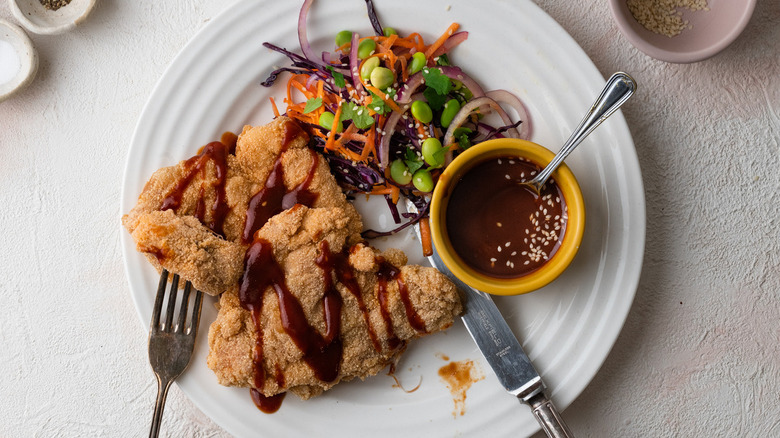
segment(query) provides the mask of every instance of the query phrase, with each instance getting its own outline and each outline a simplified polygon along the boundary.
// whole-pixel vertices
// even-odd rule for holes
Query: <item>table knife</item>
[[[517,397],[520,401],[529,405],[535,417],[549,438],[573,438],[573,434],[565,423],[557,409],[545,393],[546,388],[539,374],[524,351],[495,304],[489,294],[470,287],[458,279],[443,262],[434,245],[432,255],[427,258],[430,263],[452,281],[461,292],[465,310],[462,316],[462,321],[488,363],[507,392]],[[410,211],[417,209],[407,200],[407,207]],[[419,224],[414,227],[418,237],[420,237]]]

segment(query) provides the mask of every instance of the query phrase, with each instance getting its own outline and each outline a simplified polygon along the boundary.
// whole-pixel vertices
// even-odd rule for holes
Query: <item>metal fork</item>
[[[178,317],[175,326],[173,319],[177,298],[179,279],[179,275],[175,273],[172,279],[168,296],[168,302],[164,320],[161,325],[161,313],[169,274],[167,270],[163,270],[161,274],[152,317],[149,338],[149,360],[158,382],[158,392],[153,420],[149,437],[158,437],[161,420],[168,391],[171,384],[187,367],[191,358],[198,329],[202,303],[202,292],[195,290],[196,294],[194,306],[191,317],[190,326],[186,327],[186,323],[190,293],[193,288],[191,283],[187,281],[184,288]]]

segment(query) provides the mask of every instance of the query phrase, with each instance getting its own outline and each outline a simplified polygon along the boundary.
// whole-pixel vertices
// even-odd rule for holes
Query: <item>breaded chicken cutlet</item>
[[[195,157],[155,172],[143,190],[135,207],[121,219],[142,252],[158,270],[164,268],[192,282],[197,289],[220,297],[218,316],[210,328],[208,364],[222,385],[251,388],[265,398],[289,391],[308,399],[341,381],[373,375],[394,361],[411,339],[449,327],[462,309],[458,293],[452,283],[435,269],[406,265],[406,256],[396,249],[381,253],[365,244],[360,236],[363,221],[337,185],[324,158],[307,147],[308,136],[294,121],[281,116],[267,126],[245,127],[234,146],[228,141],[210,143]]]
[[[220,311],[210,330],[208,364],[223,385],[255,388],[268,397],[288,390],[305,399],[318,394],[341,381],[372,376],[395,360],[410,339],[448,328],[462,309],[456,287],[436,269],[405,265],[406,257],[400,250],[389,250],[382,254],[362,243],[349,247],[350,233],[344,215],[338,208],[310,209],[299,205],[274,217],[258,232],[250,253],[267,251],[266,259],[255,266],[247,266],[241,287],[224,293],[220,299]],[[338,334],[328,339],[336,325]],[[268,274],[278,270],[279,276]],[[244,306],[250,301],[250,311]]]
[[[134,236],[138,251],[144,253],[158,271],[164,268],[191,281],[196,288],[211,295],[218,295],[237,283],[241,273],[234,260],[218,261],[223,253],[233,254],[235,244],[246,248],[251,242],[253,233],[273,215],[295,204],[296,196],[289,196],[285,199],[264,199],[260,196],[270,181],[276,183],[278,194],[297,193],[311,207],[339,207],[349,219],[349,229],[354,235],[362,231],[362,222],[358,213],[348,201],[330,172],[329,166],[323,157],[307,148],[308,136],[296,123],[285,117],[279,117],[268,125],[257,127],[246,126],[236,142],[234,154],[231,146],[215,142],[205,146],[200,154],[175,165],[157,170],[146,184],[134,208],[122,218],[123,225]],[[196,262],[191,253],[196,244],[192,242],[210,241],[209,246],[199,247],[205,257]],[[195,217],[197,221],[185,221],[159,214],[159,210],[172,211],[179,217]],[[201,270],[207,263],[232,267],[225,270],[214,268]],[[262,201],[270,202],[272,208],[263,208]]]

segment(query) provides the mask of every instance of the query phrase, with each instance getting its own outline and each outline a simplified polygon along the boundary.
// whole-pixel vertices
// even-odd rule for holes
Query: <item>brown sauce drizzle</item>
[[[340,330],[342,300],[335,287],[327,288],[324,293],[323,299],[326,328],[325,336],[321,335],[316,329],[309,324],[299,301],[288,289],[282,269],[274,258],[272,244],[262,239],[255,239],[247,252],[245,260],[245,271],[240,283],[239,296],[242,306],[251,312],[257,329],[257,337],[254,354],[255,374],[255,387],[263,387],[266,378],[262,360],[262,332],[260,323],[264,291],[272,286],[279,301],[279,309],[283,328],[304,355],[303,359],[311,368],[318,379],[327,382],[337,379],[342,353],[342,344],[339,336]]]
[[[251,398],[259,410],[267,414],[272,414],[279,410],[287,392],[280,393],[269,397],[264,395],[253,387],[250,391]]]
[[[312,206],[319,196],[308,189],[319,165],[319,157],[311,149],[312,163],[305,180],[289,192],[285,186],[282,154],[302,130],[296,123],[286,123],[284,129],[282,150],[262,189],[250,199],[242,238],[245,243],[251,243],[245,255],[244,272],[239,284],[239,298],[242,306],[251,313],[256,329],[256,339],[253,352],[254,386],[250,391],[253,402],[264,413],[274,413],[280,408],[285,392],[270,397],[263,395],[257,388],[263,388],[268,377],[263,363],[263,335],[261,317],[265,292],[271,287],[276,293],[282,325],[286,333],[303,353],[303,358],[319,380],[330,383],[338,377],[343,353],[341,334],[341,317],[343,302],[335,282],[340,282],[356,299],[363,316],[372,344],[376,351],[383,350],[378,337],[370,322],[370,314],[366,306],[354,271],[348,262],[349,250],[332,253],[326,240],[320,243],[320,256],[314,261],[323,272],[325,288],[322,296],[325,331],[324,335],[309,323],[298,299],[288,289],[283,270],[274,257],[272,244],[254,235],[271,217],[298,204]],[[401,270],[377,256],[378,302],[387,331],[389,348],[394,349],[406,344],[396,336],[388,308],[388,281],[395,280],[410,324],[417,331],[426,332],[424,321],[412,306],[407,288],[400,274]],[[283,370],[277,364],[274,378],[280,387],[285,386]],[[223,135],[223,142],[228,144],[232,141]],[[198,205],[196,212],[206,210]],[[202,154],[209,150],[207,145]]]
[[[409,298],[409,293],[404,281],[399,271],[399,275],[396,279],[401,299],[404,305],[407,318],[412,327],[419,332],[427,333],[424,320],[418,315]]]
[[[232,132],[228,131],[223,133],[220,139],[221,143],[228,147],[230,154],[235,154],[237,143],[238,136]]]
[[[251,312],[256,328],[256,339],[253,355],[255,388],[262,388],[268,378],[263,362],[263,337],[261,317],[265,291],[273,287],[279,303],[280,318],[285,332],[303,353],[303,359],[312,370],[317,378],[325,382],[334,381],[338,376],[343,353],[341,337],[341,319],[343,300],[335,284],[338,279],[356,298],[375,349],[381,352],[381,346],[376,334],[370,323],[369,313],[362,299],[360,287],[348,262],[349,250],[336,253],[331,252],[327,240],[320,243],[320,254],[315,262],[323,271],[325,288],[322,296],[325,333],[321,333],[309,323],[299,301],[288,289],[283,270],[274,257],[272,244],[260,238],[256,238],[246,252],[244,273],[240,282],[239,297],[242,306]],[[377,276],[379,285],[377,293],[381,312],[388,334],[388,345],[393,350],[405,344],[395,334],[388,308],[388,281],[393,280],[397,282],[410,325],[419,331],[425,331],[424,323],[412,306],[399,269],[378,256],[379,270]],[[282,402],[283,394],[267,397],[255,389],[251,389],[252,400],[262,412],[274,413]],[[284,386],[284,374],[277,364],[274,376],[278,385]]]
[[[378,256],[377,261],[379,265],[379,269],[377,273],[378,283],[378,287],[377,298],[379,303],[380,313],[384,321],[388,340],[388,346],[392,349],[398,348],[402,343],[395,333],[393,326],[391,317],[388,308],[388,281],[396,278],[401,273],[396,267],[388,263],[382,258]]]
[[[376,352],[381,352],[381,345],[375,331],[370,322],[370,315],[363,299],[361,290],[358,284],[353,270],[348,263],[349,252],[332,253],[326,240],[320,241],[320,247],[321,255],[314,261],[323,271],[324,281],[326,289],[331,289],[335,290],[335,285],[333,276],[334,270],[337,279],[355,298],[366,325],[370,339]]]
[[[380,266],[377,274],[379,287],[378,294],[378,299],[380,306],[380,312],[382,315],[388,335],[390,348],[395,348],[400,344],[395,334],[388,308],[388,281],[395,280],[398,287],[400,297],[404,306],[406,315],[409,323],[416,330],[423,333],[427,333],[424,321],[415,310],[410,300],[408,290],[398,268],[389,263],[383,257],[376,257],[376,263]]]
[[[302,132],[297,124],[290,122],[285,124],[282,149],[262,189],[251,198],[248,205],[244,230],[242,237],[245,243],[251,242],[253,234],[259,229],[273,216],[297,204],[301,204],[311,207],[318,198],[318,193],[308,191],[319,164],[317,153],[310,149],[312,164],[304,181],[292,190],[288,191],[284,182],[284,171],[282,161],[282,156],[292,140]]]
[[[211,142],[203,147],[197,156],[192,157],[184,162],[184,175],[169,192],[163,200],[159,209],[163,211],[170,209],[176,211],[180,206],[185,191],[192,183],[196,175],[205,171],[208,162],[212,161],[215,165],[216,175],[216,181],[213,185],[215,189],[215,200],[211,207],[212,219],[211,223],[205,223],[206,208],[205,203],[205,187],[201,185],[194,215],[214,232],[223,236],[223,224],[229,209],[226,200],[225,186],[227,177],[227,157],[235,147],[235,143]],[[231,138],[226,133],[222,135],[228,142]]]

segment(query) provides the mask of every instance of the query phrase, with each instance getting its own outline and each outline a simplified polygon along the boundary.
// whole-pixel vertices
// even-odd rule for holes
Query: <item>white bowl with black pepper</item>
[[[756,0],[609,0],[610,8],[619,30],[637,49],[652,57],[663,61],[675,63],[690,63],[704,60],[715,55],[727,47],[737,38],[747,25],[755,7]]]
[[[95,5],[96,0],[9,0],[10,7],[15,18],[29,31],[38,34],[50,35],[63,33],[74,28],[86,18]]]

